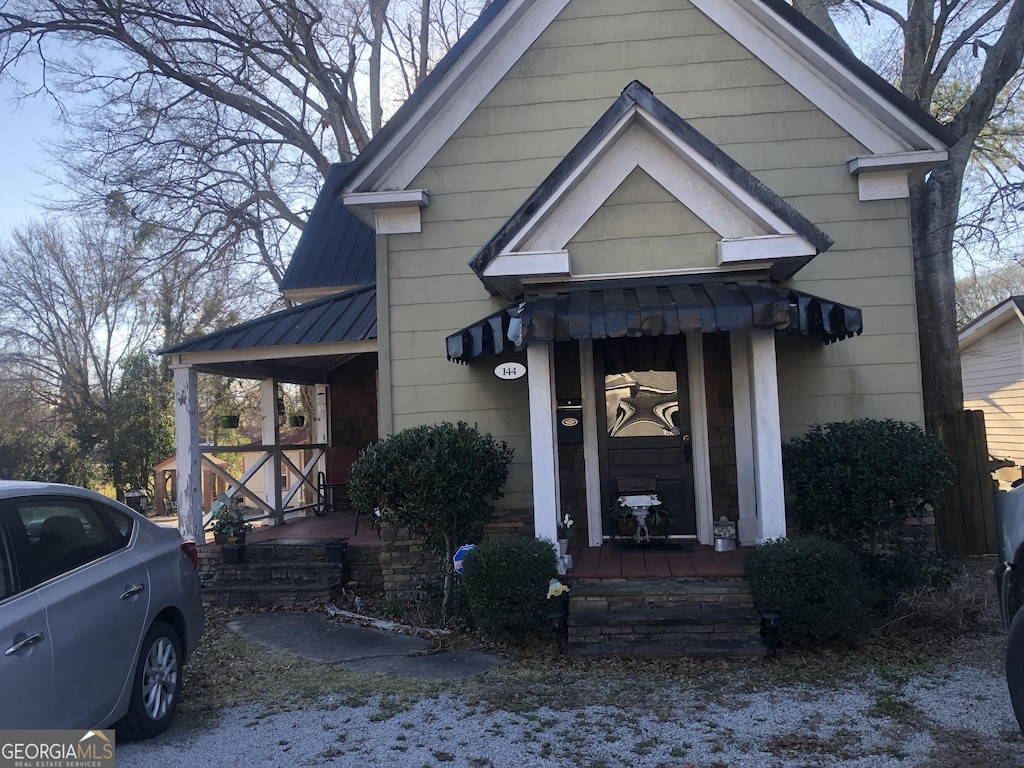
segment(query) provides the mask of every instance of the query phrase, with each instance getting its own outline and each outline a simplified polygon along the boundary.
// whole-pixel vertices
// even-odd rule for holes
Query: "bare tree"
[[[81,444],[90,449],[109,439],[105,426],[117,381],[117,371],[124,356],[139,351],[152,340],[155,327],[148,312],[138,303],[141,292],[138,251],[130,234],[101,222],[83,220],[66,229],[54,223],[38,223],[16,232],[12,243],[0,251],[0,364],[22,370],[34,399],[59,417],[75,424]]]
[[[956,285],[957,297],[957,325],[959,329],[989,309],[1011,297],[1024,295],[1024,268],[1019,264],[1008,264],[995,269],[977,273],[959,280]]]
[[[795,5],[834,36],[839,33],[824,16],[846,12],[859,14],[861,22],[888,24],[895,28],[901,51],[897,66],[889,75],[900,90],[917,104],[939,117],[956,137],[947,160],[912,189],[910,202],[925,419],[931,429],[944,415],[962,408],[962,390],[956,329],[956,308],[953,252],[966,174],[984,131],[994,122],[1000,104],[1014,100],[1006,92],[1018,83],[1024,49],[1024,0],[909,0],[903,4],[878,0],[796,0]],[[968,81],[960,76],[965,72],[972,73]]]
[[[77,210],[103,209],[136,222],[140,230],[161,229],[169,252],[261,271],[272,287],[279,282],[299,230],[332,162],[353,158],[383,121],[382,86],[386,63],[414,56],[419,75],[453,42],[475,16],[463,8],[479,6],[479,0],[327,0],[243,0],[226,4],[210,0],[165,4],[145,0],[111,1],[7,0],[0,7],[0,76],[28,57],[38,58],[47,73],[43,88],[65,104],[70,139],[54,151],[67,168]],[[393,4],[401,19],[416,11],[431,18],[415,49],[386,43],[385,32],[398,25],[386,15]]]

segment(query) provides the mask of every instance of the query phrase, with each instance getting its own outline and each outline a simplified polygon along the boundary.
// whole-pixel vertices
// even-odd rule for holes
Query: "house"
[[[965,326],[959,335],[965,408],[981,410],[984,416],[990,454],[1011,464],[998,470],[995,475],[1004,489],[1008,489],[1011,483],[1021,478],[1024,465],[1024,297],[1013,296],[986,311]]]
[[[741,546],[787,533],[780,444],[816,423],[870,417],[923,422],[908,205],[909,185],[946,157],[948,132],[781,0],[496,0],[356,160],[333,169],[285,278],[284,292],[305,304],[165,351],[174,367],[179,456],[195,457],[195,370],[262,379],[270,415],[275,379],[317,386],[314,445],[359,446],[410,426],[461,419],[513,445],[515,454],[499,515],[553,541],[560,512],[571,505],[588,547],[600,547],[610,532],[609,505],[639,477],[653,477],[676,537],[711,545],[715,520],[735,521]],[[180,489],[183,516],[196,498]],[[268,416],[263,442],[278,437]]]

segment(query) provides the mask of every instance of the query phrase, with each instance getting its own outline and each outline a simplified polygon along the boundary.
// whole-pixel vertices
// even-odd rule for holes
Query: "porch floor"
[[[728,552],[716,552],[713,547],[694,543],[684,544],[680,550],[660,551],[622,551],[613,543],[607,541],[600,547],[570,546],[568,552],[572,557],[574,567],[565,576],[571,579],[671,578],[744,578],[743,561],[747,550],[739,549]]]
[[[569,551],[573,558],[574,567],[566,576],[575,579],[665,578],[744,578],[742,563],[747,551],[742,549],[726,552],[716,552],[713,547],[686,542],[679,551],[621,551],[611,542],[606,541],[601,547],[570,546]],[[290,518],[283,526],[263,525],[247,535],[247,541],[252,542],[292,538],[348,538],[350,544],[369,546],[380,545],[380,536],[367,515],[360,516],[358,534],[354,533],[356,519],[354,510],[335,510],[321,517]]]

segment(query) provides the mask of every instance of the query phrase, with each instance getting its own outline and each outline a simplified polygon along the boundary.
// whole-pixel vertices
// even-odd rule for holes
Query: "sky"
[[[0,144],[3,148],[0,157],[0,240],[8,237],[14,228],[23,224],[39,212],[33,201],[48,191],[47,181],[39,171],[51,165],[41,147],[40,140],[60,135],[53,119],[53,111],[43,98],[38,97],[16,105],[11,100],[15,93],[13,85],[5,80],[0,80]],[[32,73],[22,73],[26,78]]]

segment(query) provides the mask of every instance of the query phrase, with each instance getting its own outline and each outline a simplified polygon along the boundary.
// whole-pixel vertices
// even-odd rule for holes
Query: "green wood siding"
[[[459,418],[511,442],[516,452],[508,488],[509,504],[529,503],[529,418],[526,380],[502,383],[491,374],[497,359],[463,367],[446,361],[443,337],[503,306],[487,295],[466,264],[634,79],[641,80],[660,99],[836,240],[834,247],[804,268],[789,285],[864,309],[865,334],[824,348],[816,339],[780,338],[778,348],[783,431],[790,437],[816,422],[870,416],[922,420],[906,203],[902,201],[858,202],[856,179],[847,172],[846,158],[866,152],[862,146],[690,4],[676,0],[573,0],[458,130],[410,186],[431,191],[420,234],[388,236],[387,269],[391,302],[388,310],[390,379],[389,392],[394,428]],[[585,274],[615,271],[626,262],[632,272],[715,264],[715,237],[706,226],[642,173],[634,173],[568,244],[576,270]]]

